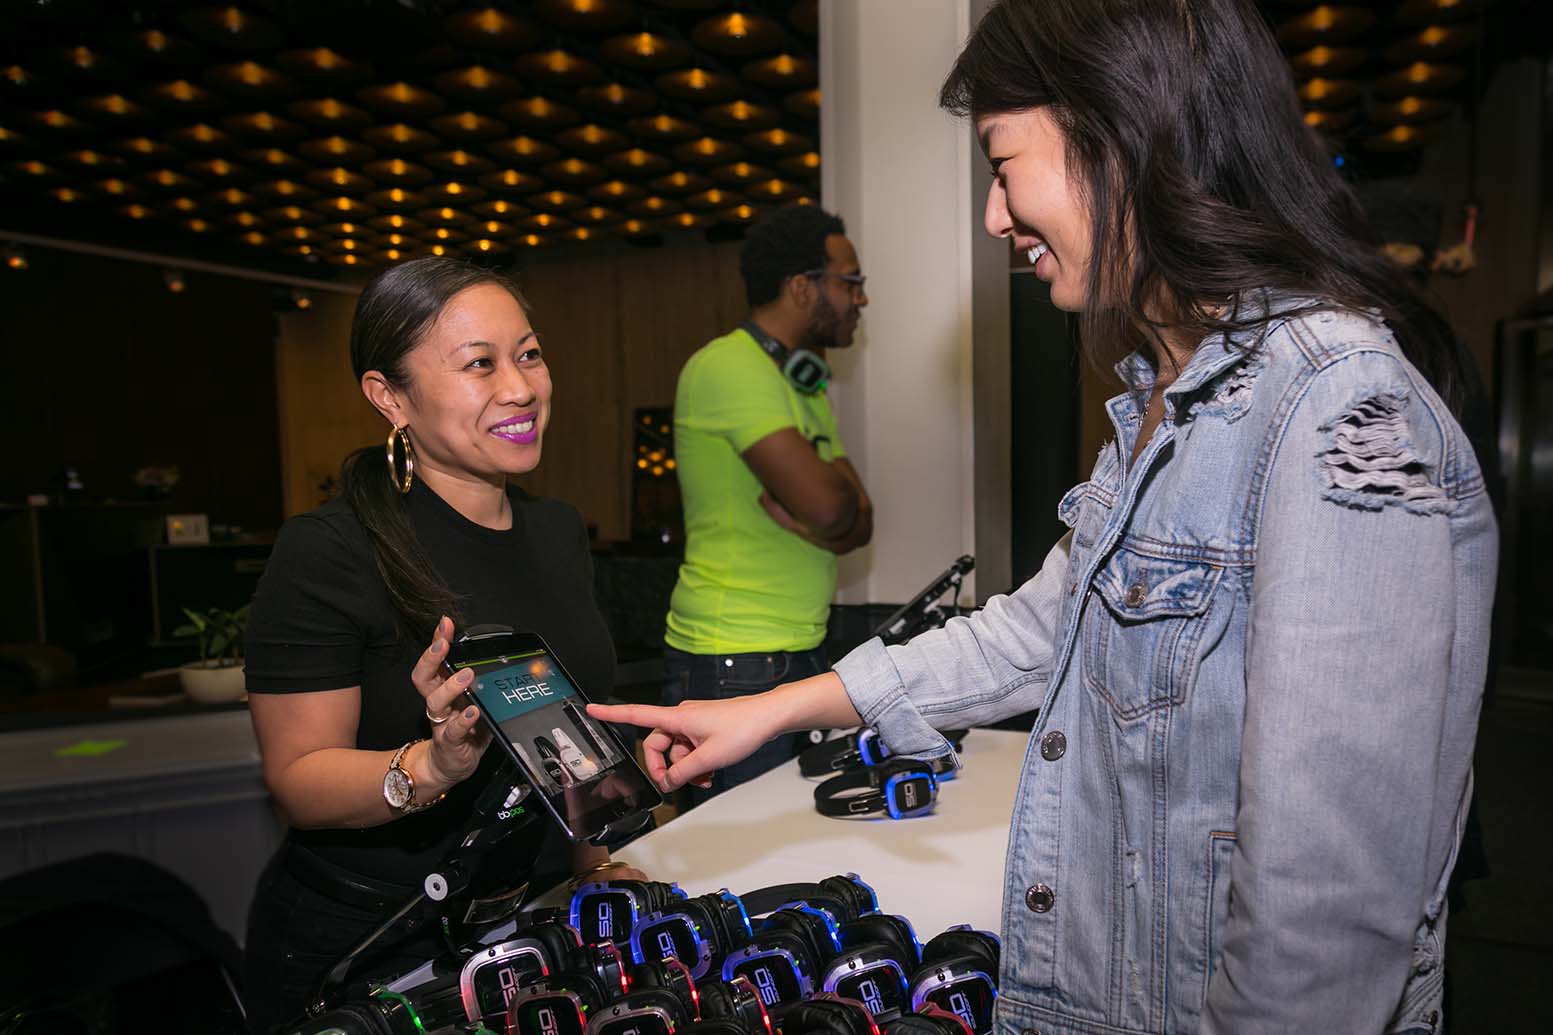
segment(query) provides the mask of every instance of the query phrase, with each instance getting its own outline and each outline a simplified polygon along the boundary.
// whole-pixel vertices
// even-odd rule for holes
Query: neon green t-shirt
[[[825,393],[804,396],[794,389],[748,332],[741,329],[707,343],[690,358],[679,377],[674,412],[675,452],[687,531],[686,555],[672,597],[665,640],[669,646],[694,654],[808,650],[823,642],[836,579],[836,556],[779,527],[759,503],[763,487],[740,455],[757,441],[784,428],[795,427],[827,463],[846,455]]]

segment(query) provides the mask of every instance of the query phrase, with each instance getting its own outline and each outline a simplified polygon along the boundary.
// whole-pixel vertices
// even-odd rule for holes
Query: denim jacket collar
[[[1238,307],[1237,317],[1242,320],[1262,322],[1246,329],[1226,333],[1212,332],[1199,343],[1186,367],[1165,391],[1167,413],[1174,414],[1177,400],[1193,393],[1254,353],[1260,346],[1278,319],[1309,308],[1312,303],[1269,289],[1247,292]],[[1134,351],[1115,365],[1115,372],[1129,391],[1107,403],[1114,417],[1141,411],[1139,401],[1145,398],[1155,384],[1156,371],[1141,351]]]

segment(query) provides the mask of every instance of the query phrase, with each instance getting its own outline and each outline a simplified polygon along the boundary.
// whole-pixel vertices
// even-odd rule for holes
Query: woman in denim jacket
[[[1364,239],[1356,203],[1302,119],[1284,61],[1255,8],[1242,0],[1006,0],[992,8],[966,45],[942,93],[946,108],[972,117],[993,171],[985,225],[1029,256],[1058,306],[1078,313],[1087,352],[1129,351],[1117,368],[1128,390],[1107,404],[1117,437],[1058,511],[1070,529],[1030,582],[904,647],[866,643],[826,674],[739,701],[689,703],[677,709],[598,708],[597,715],[657,727],[647,742],[650,772],[666,791],[731,762],[781,731],[870,723],[896,753],[941,757],[950,751],[935,729],[975,726],[1038,707],[1015,805],[1006,868],[999,1034],[1434,1032],[1440,1024],[1446,888],[1466,811],[1495,572],[1496,533],[1480,470],[1447,402],[1456,388],[1448,332]]]

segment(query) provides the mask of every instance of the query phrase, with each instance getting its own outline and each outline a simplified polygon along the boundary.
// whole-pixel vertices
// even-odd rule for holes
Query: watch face
[[[674,957],[691,969],[692,976],[698,978],[704,975],[711,961],[712,947],[689,917],[682,914],[671,914],[666,916],[656,915],[644,919],[632,933],[632,952],[637,963],[645,963]]]
[[[585,1035],[586,1027],[583,1011],[576,997],[560,992],[548,992],[539,995],[521,996],[515,1000],[509,1018],[510,1035]]]
[[[546,974],[546,967],[539,948],[526,946],[510,952],[499,952],[494,956],[473,958],[465,967],[461,980],[465,1009],[472,1023],[484,1018],[505,1016],[513,998],[521,989]]]
[[[923,813],[931,809],[934,803],[934,781],[930,774],[900,774],[889,778],[884,789],[888,811],[896,819]]]
[[[582,889],[573,898],[572,923],[581,933],[585,942],[613,942],[620,947],[629,944],[636,919],[635,898],[629,893],[619,889],[593,890]]]
[[[672,1018],[662,1009],[647,1009],[629,1010],[622,1006],[617,1006],[595,1018],[588,1026],[588,1035],[674,1035],[676,1026]]]
[[[978,1035],[988,1035],[992,1030],[992,1015],[997,993],[990,978],[979,973],[955,977],[922,990],[913,999],[913,1007],[917,1008],[919,1003],[930,1003],[960,1018]]]
[[[810,992],[809,983],[800,972],[797,964],[787,952],[779,950],[750,950],[726,961],[723,972],[724,981],[742,976],[752,984],[762,1003],[768,1010],[798,1002]]]
[[[412,783],[407,773],[398,768],[391,768],[384,777],[384,797],[393,808],[402,808],[410,802],[413,791]]]
[[[875,1018],[885,1014],[904,1012],[907,1004],[907,981],[901,966],[893,960],[859,961],[854,957],[846,961],[849,965],[845,973],[837,975],[834,970],[824,990],[862,1003]]]

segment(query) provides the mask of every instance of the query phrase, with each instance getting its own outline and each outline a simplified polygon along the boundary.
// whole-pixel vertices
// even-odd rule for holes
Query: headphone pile
[[[414,987],[378,988],[366,999],[347,1003],[294,1030],[313,1035],[407,1035],[437,1029],[522,1035],[991,1035],[1000,949],[997,935],[964,927],[950,928],[921,945],[906,917],[880,912],[874,891],[854,875],[766,888],[740,896],[725,890],[687,898],[675,884],[625,880],[590,883],[577,888],[567,910],[539,913],[500,944],[486,946]]]
[[[769,1035],[775,1025],[785,1035],[990,1035],[1000,948],[996,935],[960,927],[944,932],[922,946],[906,917],[880,912],[874,891],[854,875],[828,877],[816,884],[784,884],[737,896],[725,890],[687,898],[676,887],[653,882],[611,881],[581,886],[572,897],[569,919],[584,937],[610,941],[630,953],[638,969],[672,964],[693,990],[688,999],[680,990],[682,1011],[676,1016],[655,979],[646,1002],[638,1002],[634,975],[631,993],[588,1020],[584,1035],[670,1035],[684,1026],[690,1035]],[[551,1035],[547,1032],[513,1013],[512,1035]],[[674,1024],[638,1025],[643,1008]],[[730,1006],[740,991],[754,996],[742,1012]],[[629,1017],[633,1022],[616,1027],[614,1020]],[[756,1023],[753,1005],[765,1015]]]
[[[815,807],[821,815],[852,818],[884,814],[892,819],[903,819],[930,813],[936,805],[940,783],[956,778],[957,762],[953,756],[927,761],[894,757],[874,729],[866,727],[808,748],[798,757],[802,776],[825,779],[814,790]],[[958,753],[966,730],[942,732]]]

